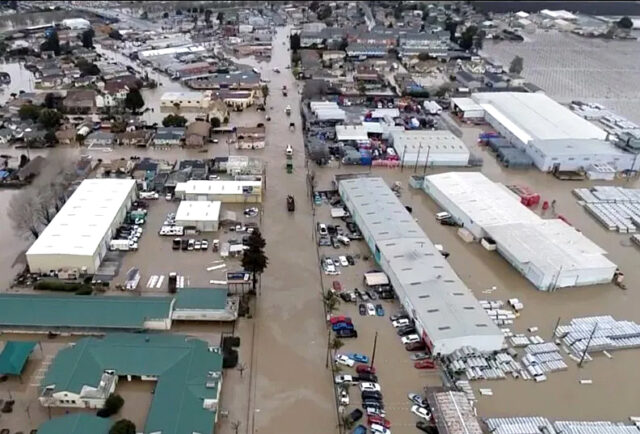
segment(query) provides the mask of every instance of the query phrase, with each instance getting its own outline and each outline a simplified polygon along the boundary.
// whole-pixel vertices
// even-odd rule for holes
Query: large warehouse
[[[606,163],[620,171],[640,167],[640,160],[636,155],[624,151],[607,141],[607,133],[590,122],[582,118],[542,93],[497,92],[493,93],[474,93],[471,98],[484,109],[486,121],[501,135],[518,148],[522,149],[534,160],[534,164],[541,170],[550,171],[556,168],[560,170],[569,170],[586,169],[596,163]]]
[[[401,161],[404,165],[433,166],[467,166],[469,162],[470,152],[463,142],[451,132],[447,130],[406,130],[404,131],[395,131],[391,133],[391,141]]]
[[[606,252],[575,229],[559,219],[543,219],[520,203],[519,197],[500,184],[493,182],[478,172],[449,172],[441,174],[426,176],[424,184],[425,191],[478,239],[488,236],[495,241],[499,253],[540,290],[552,291],[558,288],[598,284],[611,282],[617,266],[605,257]]]
[[[340,195],[356,222],[382,270],[386,272],[401,303],[414,320],[417,328],[425,342],[434,354],[448,354],[464,346],[471,346],[483,352],[489,352],[501,349],[505,337],[488,316],[471,292],[456,274],[447,262],[382,179],[365,177],[342,180],[339,184]]]
[[[83,181],[25,254],[31,272],[46,273],[65,268],[75,268],[90,274],[95,273],[108,249],[108,243],[112,238],[116,229],[124,219],[131,204],[136,197],[136,182],[132,179],[89,179]]]
[[[181,201],[175,216],[175,221],[178,226],[193,227],[202,232],[213,232],[218,230],[219,224],[219,219],[221,204],[219,201]]]
[[[198,180],[189,180],[189,181],[177,184],[175,190],[175,197],[182,200],[197,201],[219,201],[225,203],[260,203],[262,200],[262,181],[256,181]]]

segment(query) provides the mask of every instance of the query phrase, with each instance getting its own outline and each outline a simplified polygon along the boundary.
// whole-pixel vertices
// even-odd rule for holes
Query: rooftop
[[[109,430],[113,423],[111,419],[107,418],[103,418],[87,413],[76,413],[54,418],[47,421],[39,427],[37,432],[40,434],[84,434],[88,433],[95,434],[108,434]]]
[[[447,130],[407,130],[403,131],[395,131],[391,133],[393,140],[393,145],[400,156],[404,151],[412,153],[417,152],[421,149],[424,153],[428,149],[430,153],[436,154],[441,153],[461,153],[468,154],[469,151],[463,142],[451,132]]]
[[[52,254],[59,255],[92,255],[97,251],[107,232],[122,209],[123,204],[130,199],[135,191],[135,179],[88,179],[83,181],[54,218],[36,240],[27,252],[27,256]]]
[[[227,302],[227,298],[228,290],[225,288],[183,288],[176,295],[174,308],[178,310],[183,309],[211,309],[216,310],[221,309],[225,309]]]
[[[217,201],[186,201],[181,201],[175,216],[175,221],[219,221],[221,202]]]
[[[260,181],[244,181],[210,180],[190,180],[184,183],[179,183],[176,187],[176,192],[180,191],[186,194],[241,194],[245,193],[246,189],[256,188],[260,188],[262,184]]]

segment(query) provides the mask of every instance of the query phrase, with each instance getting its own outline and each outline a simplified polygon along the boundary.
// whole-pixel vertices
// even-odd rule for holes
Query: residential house
[[[386,56],[388,48],[384,45],[377,45],[357,43],[350,43],[346,50],[347,56],[351,58],[359,58],[382,57]]]
[[[27,128],[23,130],[22,138],[27,145],[33,147],[38,147],[45,146],[45,138],[47,131],[43,129],[36,127],[33,128]]]
[[[153,138],[153,134],[151,130],[139,129],[132,131],[126,131],[118,135],[119,144],[124,145],[142,147],[148,147],[151,142]]]
[[[104,96],[105,106],[110,107],[115,107],[124,102],[129,91],[133,88],[138,86],[137,79],[133,76],[121,76],[121,77],[110,79],[105,82],[102,89]]]
[[[304,23],[302,26],[302,31],[305,32],[314,33],[318,33],[320,32],[328,26],[323,22],[310,22],[308,23]]]
[[[124,176],[130,174],[133,169],[134,165],[133,159],[125,158],[118,159],[114,159],[110,161],[103,161],[102,166],[103,176],[108,177],[113,177]]]
[[[112,133],[104,131],[93,131],[84,139],[84,144],[90,148],[109,148],[114,146],[115,142],[115,135]]]
[[[209,137],[211,127],[210,123],[202,121],[194,121],[187,126],[186,133],[185,146],[190,147],[200,147],[204,146],[207,142]]]
[[[199,180],[203,180],[207,179],[208,175],[208,166],[205,160],[183,160],[178,163],[177,170],[181,171],[185,171],[190,173],[189,179]]]
[[[354,81],[358,86],[361,85],[368,89],[379,88],[384,86],[385,82],[379,73],[375,69],[362,67],[358,67],[353,77]]]
[[[68,125],[55,132],[56,138],[59,144],[64,145],[72,145],[72,146],[77,144],[77,139],[76,141],[77,134],[76,130],[72,126]]]
[[[235,145],[236,149],[261,149],[265,147],[266,130],[264,126],[259,127],[237,127],[236,130]]]
[[[90,113],[95,112],[96,106],[96,97],[97,93],[93,90],[89,89],[72,89],[67,92],[67,95],[63,101],[63,108],[68,113]]]
[[[446,56],[449,48],[449,32],[443,31],[432,33],[410,33],[399,35],[399,53],[401,57],[406,57],[425,53],[435,57],[442,57]]]
[[[302,31],[300,34],[300,46],[304,48],[305,47],[312,47],[314,46],[319,47],[324,45],[324,37],[321,31],[316,32],[308,31]]]
[[[175,127],[159,127],[156,132],[153,142],[155,147],[172,147],[181,145],[184,139],[185,135],[185,128]]]
[[[149,158],[144,158],[135,164],[132,173],[132,178],[138,181],[152,182],[158,170],[158,162]]]

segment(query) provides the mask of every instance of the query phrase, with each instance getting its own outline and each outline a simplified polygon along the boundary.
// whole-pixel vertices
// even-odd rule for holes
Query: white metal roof
[[[507,128],[520,138],[526,143],[530,140],[579,139],[606,139],[606,133],[595,125],[577,115],[542,93],[508,92],[489,92],[472,94],[472,99],[482,106],[487,113],[493,116]]]
[[[368,135],[366,127],[363,125],[335,125],[336,135],[336,139],[339,141],[368,141]]]
[[[558,140],[535,140],[531,142],[531,145],[538,149],[545,155],[549,156],[553,155],[558,156],[586,156],[599,155],[615,157],[629,157],[630,154],[625,152],[608,141],[595,139],[560,139]]]
[[[395,108],[379,108],[372,111],[372,117],[375,118],[383,118],[387,116],[394,118],[400,116],[400,112],[399,109]]]
[[[446,260],[435,247],[420,227],[381,178],[354,178],[341,181],[339,185],[341,194],[352,215],[359,217],[365,227],[362,231],[371,235],[383,258],[389,265],[385,270],[394,284],[395,289],[401,297],[408,299],[413,309],[413,314],[426,330],[433,343],[440,339],[462,339],[483,336],[497,337],[496,341],[502,341],[501,333],[487,315],[471,292],[459,278]]]
[[[177,183],[175,191],[177,193],[194,194],[216,194],[220,195],[227,194],[243,194],[244,188],[255,188],[260,189],[262,185],[260,181],[238,181],[216,180],[191,180],[181,183]]]
[[[135,180],[129,179],[87,179],[82,182],[27,252],[27,256],[34,255],[93,255],[115,219],[123,204],[135,188]]]
[[[221,202],[217,201],[187,201],[185,200],[180,202],[175,218],[176,222],[183,221],[218,221],[221,207]]]
[[[198,45],[196,46],[192,45],[190,46],[174,47],[158,49],[141,51],[139,54],[140,57],[148,57],[168,55],[174,54],[189,53],[193,53],[205,51],[205,47]]]
[[[369,272],[364,274],[364,278],[368,286],[372,286],[387,285],[389,284],[389,280],[387,276],[384,272]]]
[[[183,100],[187,99],[197,101],[203,99],[203,92],[165,92],[161,97],[161,101],[168,101]]]
[[[436,155],[441,153],[452,154],[450,153],[463,154],[469,154],[469,151],[462,141],[451,132],[447,130],[408,130],[404,131],[395,131],[390,134],[393,140],[393,145],[400,157],[404,152],[411,153],[423,152],[426,155],[428,149],[430,155]]]
[[[459,98],[451,98],[452,105],[457,106],[461,110],[465,112],[468,111],[482,111],[483,107],[470,98],[461,97]]]

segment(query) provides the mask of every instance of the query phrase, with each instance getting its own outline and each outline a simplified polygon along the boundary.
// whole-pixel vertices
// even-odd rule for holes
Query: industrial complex
[[[617,266],[605,257],[606,252],[560,218],[543,219],[523,205],[518,197],[501,184],[493,182],[479,172],[448,172],[448,173],[426,176],[423,189],[441,206],[445,209],[467,230],[477,239],[488,237],[496,243],[498,252],[540,290],[550,291],[564,287],[590,285],[611,282]]]
[[[471,292],[465,285],[382,179],[366,178],[343,179],[339,184],[340,195],[361,231],[376,261],[387,274],[401,303],[414,320],[418,330],[433,353],[445,355],[463,347],[473,347],[485,353],[502,349],[504,335],[490,319]]]

